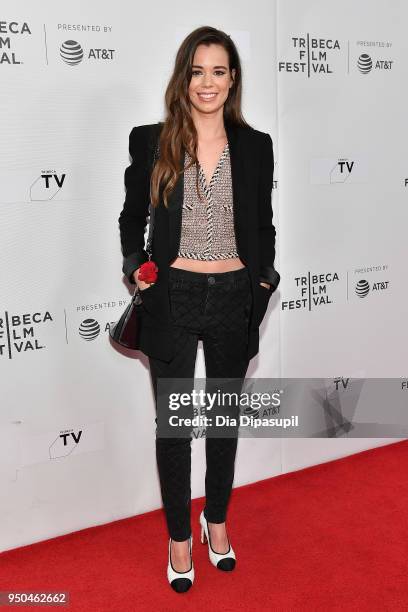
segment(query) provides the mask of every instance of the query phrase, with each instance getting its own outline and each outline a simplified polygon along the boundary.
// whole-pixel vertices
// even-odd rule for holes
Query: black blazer
[[[280,274],[274,269],[276,232],[272,220],[273,216],[271,200],[274,166],[273,147],[270,135],[252,128],[239,127],[227,121],[225,125],[229,146],[233,193],[233,208],[236,242],[240,259],[247,267],[251,278],[252,302],[249,324],[248,358],[255,356],[259,350],[259,327],[265,315],[270,297],[280,282]],[[154,213],[154,224],[152,242],[152,258],[158,265],[158,278],[152,286],[141,291],[142,301],[142,319],[140,349],[147,355],[168,361],[174,356],[168,287],[168,266],[177,256],[181,233],[183,189],[183,174],[181,174],[168,201],[168,210],[161,201]],[[130,282],[134,285],[133,272],[149,258],[145,250],[145,230],[147,223],[150,189],[150,179],[155,142],[162,123],[134,126],[129,137],[129,151],[133,161],[125,171],[126,198],[118,220],[119,224],[123,262],[122,270]],[[260,281],[271,283],[271,289],[261,286]]]

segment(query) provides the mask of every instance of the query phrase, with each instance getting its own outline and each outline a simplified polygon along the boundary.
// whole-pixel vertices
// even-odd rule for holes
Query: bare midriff
[[[207,261],[190,259],[183,257],[178,257],[169,265],[172,267],[179,268],[195,272],[212,273],[233,271],[245,267],[240,258],[238,257],[220,260]]]

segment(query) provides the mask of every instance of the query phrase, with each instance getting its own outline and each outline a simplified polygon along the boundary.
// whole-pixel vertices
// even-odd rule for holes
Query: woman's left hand
[[[268,283],[262,282],[260,282],[260,285],[264,286],[266,288],[270,289],[271,287],[272,286]]]

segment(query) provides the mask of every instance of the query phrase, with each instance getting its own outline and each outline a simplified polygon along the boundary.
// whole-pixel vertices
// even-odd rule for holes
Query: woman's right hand
[[[135,282],[140,290],[142,291],[147,288],[154,284],[154,283],[151,284],[144,281],[138,279],[139,269],[141,268],[137,268],[133,274],[133,279],[134,277]]]

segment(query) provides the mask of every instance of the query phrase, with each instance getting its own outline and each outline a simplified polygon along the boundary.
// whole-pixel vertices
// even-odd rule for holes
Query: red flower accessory
[[[157,279],[158,268],[155,262],[151,260],[144,263],[140,266],[138,275],[138,279],[143,281],[147,283],[154,283]]]

